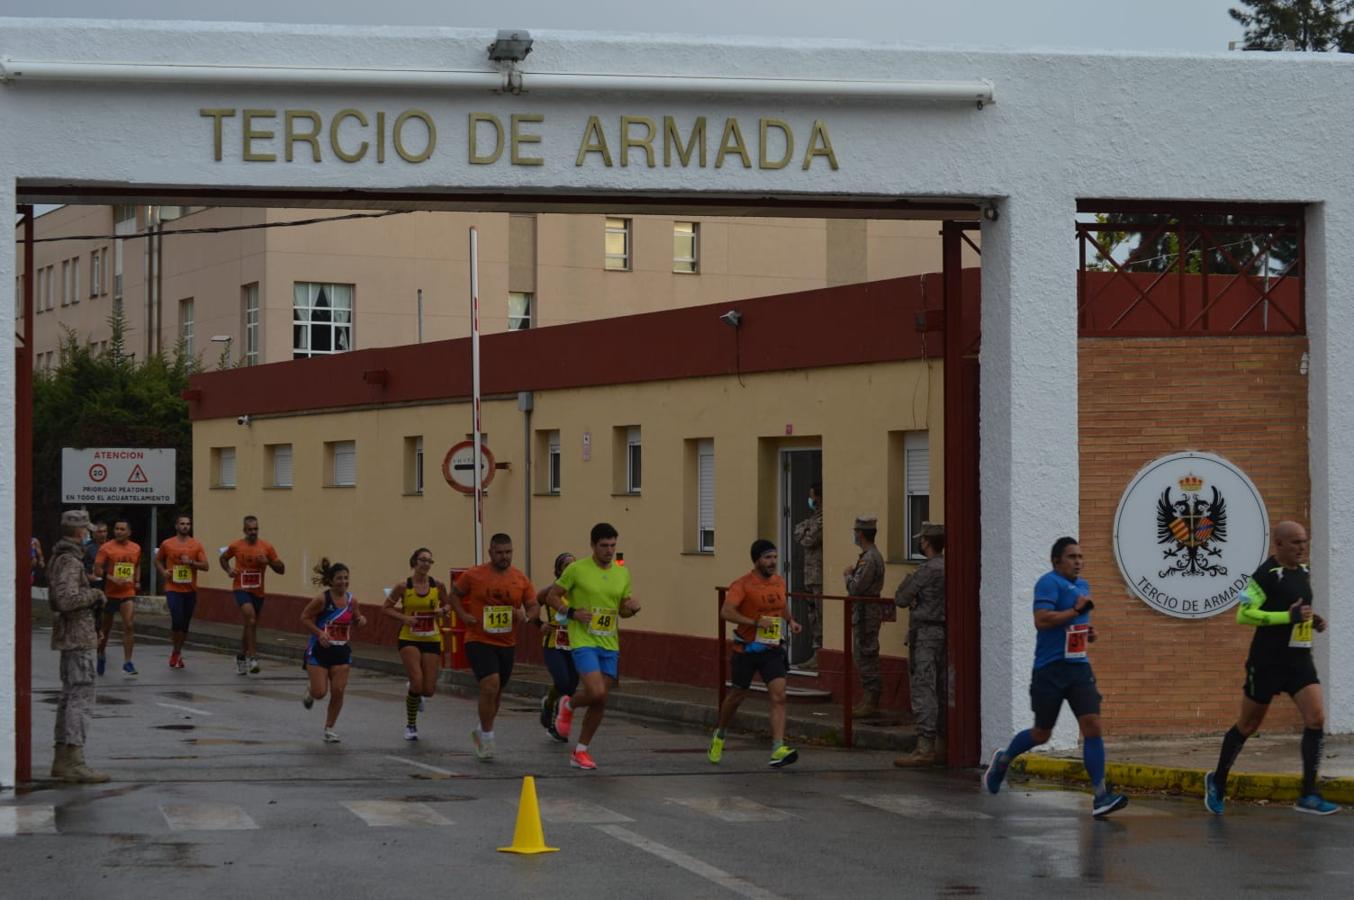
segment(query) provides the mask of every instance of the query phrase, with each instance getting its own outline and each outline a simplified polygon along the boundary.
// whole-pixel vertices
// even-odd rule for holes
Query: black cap
[[[754,563],[758,561],[760,557],[766,553],[777,549],[775,544],[768,540],[764,539],[757,539],[751,546],[751,558]]]

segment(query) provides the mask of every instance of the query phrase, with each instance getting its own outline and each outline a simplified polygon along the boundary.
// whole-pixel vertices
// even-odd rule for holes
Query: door
[[[804,565],[805,550],[796,544],[793,537],[795,527],[812,514],[807,502],[810,487],[822,481],[822,450],[817,448],[794,448],[780,450],[781,485],[780,490],[781,523],[779,545],[781,549],[782,573],[789,590],[793,592],[805,590]],[[807,602],[801,598],[791,598],[790,608],[795,620],[804,624],[806,628],[798,635],[790,635],[789,658],[792,666],[813,654],[812,635],[808,627]]]

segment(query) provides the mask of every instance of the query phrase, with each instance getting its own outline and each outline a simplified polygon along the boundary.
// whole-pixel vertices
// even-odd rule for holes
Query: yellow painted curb
[[[1140,790],[1162,791],[1202,797],[1206,770],[1131,763],[1108,763],[1106,777],[1112,784]],[[1228,779],[1228,796],[1235,799],[1293,801],[1299,796],[1301,781],[1298,775],[1270,773],[1234,773]],[[1012,763],[1011,771],[1032,777],[1062,781],[1089,782],[1089,777],[1081,761],[1076,759],[1054,758],[1028,754]],[[1322,794],[1328,801],[1344,804],[1354,804],[1354,778],[1321,779],[1319,785]]]

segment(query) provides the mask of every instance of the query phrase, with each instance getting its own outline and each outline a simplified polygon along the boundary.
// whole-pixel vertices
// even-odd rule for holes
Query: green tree
[[[113,332],[107,350],[97,353],[80,344],[75,334],[68,331],[62,341],[60,367],[36,374],[34,381],[33,439],[34,450],[33,519],[35,533],[49,546],[54,538],[61,508],[61,453],[63,448],[118,447],[170,448],[177,450],[176,497],[185,509],[191,502],[191,426],[186,402],[180,396],[199,365],[180,342],[169,356],[155,355],[137,362],[125,352],[125,323],[119,306],[108,319]],[[91,506],[91,518],[105,521],[120,515],[128,516],[139,544],[148,544],[149,507]],[[157,508],[156,532],[162,538],[169,535],[177,509]]]
[[[1241,8],[1229,8],[1229,16],[1243,26],[1245,47],[1249,50],[1282,50],[1286,41],[1292,41],[1296,50],[1322,52],[1329,51],[1354,52],[1354,22],[1350,19],[1354,8],[1354,0],[1241,0]]]

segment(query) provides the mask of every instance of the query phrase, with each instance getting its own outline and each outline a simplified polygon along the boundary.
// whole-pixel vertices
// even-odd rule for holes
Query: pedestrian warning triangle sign
[[[140,465],[136,463],[126,483],[130,484],[147,483],[148,479]]]

